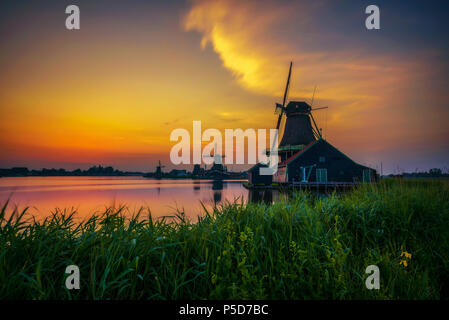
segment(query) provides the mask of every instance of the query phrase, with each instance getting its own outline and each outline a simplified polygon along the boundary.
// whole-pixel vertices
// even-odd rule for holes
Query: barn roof
[[[329,146],[334,149],[344,157],[355,164],[361,167],[374,170],[374,169],[368,167],[360,164],[356,162],[350,158],[338,149],[324,139],[319,139],[312,142],[307,145],[301,150],[297,152],[293,155],[284,161],[280,162],[277,167],[284,167],[297,159],[301,156],[309,151],[314,146],[319,144],[320,143],[325,143]],[[259,163],[254,166],[248,170],[248,172],[256,169],[260,167],[261,166],[268,166],[263,164]]]
[[[307,151],[312,146],[321,140],[315,140],[307,145],[302,149],[298,152],[293,155],[284,161],[280,163],[279,162],[279,166],[284,166],[286,165],[297,157],[301,154]]]
[[[372,169],[368,167],[357,163],[327,141],[323,139],[319,139],[317,140],[312,142],[305,147],[305,148],[291,156],[291,157],[280,163],[279,166],[285,166],[289,164],[297,159],[308,151],[314,146],[319,144],[320,143],[325,143],[329,146],[334,149],[343,156],[355,164],[362,167],[370,169]]]

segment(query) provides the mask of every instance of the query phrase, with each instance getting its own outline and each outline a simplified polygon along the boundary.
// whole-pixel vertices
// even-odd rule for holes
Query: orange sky
[[[290,59],[294,62],[290,99],[310,101],[314,86],[317,85],[315,106],[329,106],[328,110],[316,114],[328,140],[357,161],[377,168],[383,162],[385,171],[423,169],[447,166],[449,145],[447,123],[449,116],[448,100],[447,53],[438,43],[414,46],[419,37],[407,39],[387,25],[377,33],[363,29],[363,7],[359,16],[335,11],[322,4],[307,4],[303,1],[276,2],[272,1],[213,1],[175,2],[170,5],[150,6],[141,1],[127,7],[113,0],[107,8],[104,1],[81,2],[81,31],[69,31],[64,28],[64,6],[12,6],[8,16],[0,26],[2,46],[0,57],[0,144],[2,151],[0,167],[10,166],[84,168],[93,164],[111,165],[124,170],[153,170],[158,159],[168,161],[170,147],[169,134],[175,128],[191,129],[193,120],[201,120],[204,128],[270,128],[275,126],[274,103],[281,101]]]

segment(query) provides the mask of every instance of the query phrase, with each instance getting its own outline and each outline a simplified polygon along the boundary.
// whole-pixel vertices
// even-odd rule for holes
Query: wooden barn
[[[328,142],[324,140],[313,116],[312,111],[320,110],[325,108],[315,108],[303,101],[291,101],[285,106],[289,87],[292,65],[291,64],[284,96],[283,104],[276,104],[276,111],[279,115],[276,128],[279,130],[283,114],[286,117],[283,135],[277,150],[279,158],[278,169],[274,176],[261,176],[259,170],[262,164],[257,164],[248,171],[248,187],[267,186],[272,184],[298,186],[318,186],[323,185],[336,187],[353,185],[364,182],[375,182],[378,178],[377,172],[373,169],[356,163]]]
[[[319,139],[310,143],[301,150],[279,164],[277,173],[273,176],[273,181],[279,184],[321,184],[338,185],[344,183],[348,184],[364,182],[373,182],[377,180],[377,174],[375,170],[357,163],[352,160],[324,139]]]

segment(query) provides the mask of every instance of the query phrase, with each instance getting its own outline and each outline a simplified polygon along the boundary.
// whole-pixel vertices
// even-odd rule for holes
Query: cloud
[[[202,34],[201,44],[204,49],[209,43],[223,62],[223,66],[230,71],[241,86],[254,92],[276,96],[280,96],[284,88],[289,60],[294,61],[294,70],[291,89],[291,96],[310,98],[316,83],[319,88],[320,98],[326,99],[350,101],[356,99],[374,99],[373,91],[381,91],[380,87],[388,88],[393,83],[407,79],[407,65],[395,58],[371,56],[354,47],[337,50],[333,47],[326,47],[326,42],[313,51],[302,44],[309,41],[307,31],[316,24],[311,17],[318,8],[316,4],[276,2],[272,1],[196,0],[184,19],[184,27],[186,31],[196,30]],[[314,34],[315,42],[319,43],[337,35],[329,35],[329,33]]]
[[[201,47],[205,48],[209,43],[220,57],[225,68],[229,69],[241,85],[250,90],[258,92],[274,92],[272,87],[273,79],[280,75],[285,73],[285,63],[280,63],[280,58],[273,59],[278,55],[268,54],[264,37],[272,25],[281,20],[288,10],[284,7],[278,8],[268,2],[258,1],[259,5],[253,1],[219,1],[194,1],[192,7],[184,19],[184,27],[186,31],[196,30],[202,33]],[[285,62],[289,60],[284,58]]]
[[[216,114],[216,118],[224,122],[229,123],[229,122],[234,123],[243,121],[245,118],[245,116],[240,114],[238,115],[234,113],[228,112],[220,112]]]
[[[210,45],[220,58],[224,67],[229,70],[240,86],[249,91],[278,98],[282,97],[290,61],[294,61],[294,66],[289,98],[310,101],[315,86],[317,84],[316,105],[329,105],[329,116],[326,122],[332,140],[358,150],[393,149],[405,143],[424,144],[431,140],[440,139],[442,130],[447,133],[447,129],[434,130],[443,126],[443,118],[447,118],[447,104],[441,101],[442,89],[448,81],[439,79],[438,70],[448,70],[447,66],[439,63],[440,54],[427,48],[417,47],[412,51],[389,46],[388,33],[367,33],[360,21],[360,16],[345,25],[350,31],[334,27],[342,25],[335,20],[347,18],[334,10],[336,3],[323,1],[295,2],[277,1],[195,0],[182,20],[185,31],[198,31],[202,36],[201,45],[203,49]],[[426,103],[426,96],[440,102],[428,106],[425,113],[415,112]],[[439,120],[433,117],[431,110],[444,110]],[[421,125],[433,122],[433,127]],[[327,9],[327,15],[321,12]]]

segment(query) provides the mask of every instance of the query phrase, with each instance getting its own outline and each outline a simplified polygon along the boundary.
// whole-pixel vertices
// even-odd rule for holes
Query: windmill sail
[[[276,111],[279,110],[279,115],[276,128],[278,131],[279,129],[282,118],[283,112],[285,108],[285,105],[288,93],[290,82],[292,67],[292,62],[290,62],[289,72],[285,90],[284,93],[283,101],[282,105],[278,104],[276,104]]]

